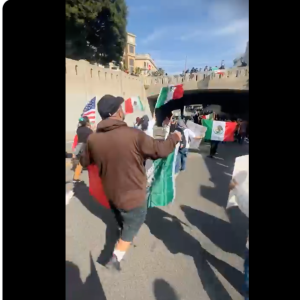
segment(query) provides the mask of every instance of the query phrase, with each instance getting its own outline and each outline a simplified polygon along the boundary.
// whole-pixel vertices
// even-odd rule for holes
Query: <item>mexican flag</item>
[[[144,109],[144,108],[139,96],[135,96],[130,98],[125,101],[125,105],[124,110],[126,114],[130,114],[136,111],[143,111]]]
[[[182,98],[184,93],[183,86],[183,84],[179,84],[181,85],[170,85],[166,87],[162,87],[156,103],[155,108],[158,108],[164,105],[170,101],[173,100]]]
[[[202,119],[206,119],[211,120],[213,119],[213,114],[214,113],[202,116]]]
[[[219,70],[215,71],[215,74],[223,75],[226,73],[222,70]]]
[[[205,134],[205,139],[207,140],[222,141],[234,141],[234,134],[236,127],[236,123],[234,122],[228,122],[209,120],[203,119],[202,121],[202,125],[208,128]]]
[[[154,161],[150,160],[146,161],[146,170],[148,186],[148,197],[147,199],[148,203],[148,207],[165,206],[174,201],[176,192],[175,185],[175,179],[174,177],[175,173],[175,169],[176,159],[179,147],[179,142],[175,149],[167,158],[159,159]]]

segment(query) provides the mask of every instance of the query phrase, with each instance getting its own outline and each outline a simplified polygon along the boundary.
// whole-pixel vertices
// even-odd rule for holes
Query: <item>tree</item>
[[[120,63],[119,68],[120,66],[120,70],[124,71],[124,72],[128,70],[125,60],[124,59],[122,63]]]
[[[122,59],[127,37],[126,29],[127,21],[127,7],[124,0],[66,0],[66,56],[73,59],[84,59],[93,63],[106,64],[114,61],[118,66]]]
[[[162,68],[160,68],[156,71],[152,72],[152,74],[151,75],[156,77],[157,76],[164,76],[165,72]]]
[[[142,68],[136,67],[135,70],[135,75],[140,75],[142,70],[140,69]]]

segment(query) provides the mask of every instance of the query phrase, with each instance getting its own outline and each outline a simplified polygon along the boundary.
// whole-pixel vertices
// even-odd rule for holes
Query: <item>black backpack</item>
[[[180,146],[179,149],[183,149],[186,148],[186,139],[184,134],[184,130],[182,128],[178,127],[175,129],[180,132],[182,134],[182,138],[180,142]]]

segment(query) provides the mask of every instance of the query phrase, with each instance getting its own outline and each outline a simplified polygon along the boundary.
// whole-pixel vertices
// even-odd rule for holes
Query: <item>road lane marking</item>
[[[72,190],[66,193],[66,207],[70,202],[70,201],[74,194],[73,190]]]
[[[214,156],[215,159],[224,160],[224,159],[220,157]]]
[[[225,172],[223,173],[226,175],[232,177],[232,174]]]
[[[228,167],[228,166],[217,162],[216,164],[220,165],[221,166],[229,168]]]

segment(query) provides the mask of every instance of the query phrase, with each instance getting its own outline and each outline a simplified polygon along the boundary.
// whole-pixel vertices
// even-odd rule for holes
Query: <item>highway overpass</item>
[[[139,96],[145,108],[144,114],[150,115],[153,109],[154,101],[157,97],[161,88],[170,84],[180,84],[182,83],[185,91],[183,99],[168,105],[199,104],[217,104],[222,101],[222,110],[244,112],[248,109],[249,102],[248,98],[249,80],[249,67],[224,70],[223,76],[209,72],[203,73],[188,74],[184,77],[176,76],[150,77],[139,77],[130,75],[118,70],[112,70],[99,67],[82,60],[77,61],[66,58],[66,139],[72,139],[80,116],[84,107],[88,101],[94,97],[98,100],[105,94],[111,94],[115,96],[121,96],[126,99],[135,96]],[[140,111],[126,116],[127,123],[131,126],[137,117],[142,115]],[[96,117],[96,123],[101,119],[97,112]]]

